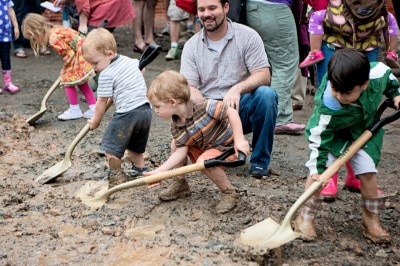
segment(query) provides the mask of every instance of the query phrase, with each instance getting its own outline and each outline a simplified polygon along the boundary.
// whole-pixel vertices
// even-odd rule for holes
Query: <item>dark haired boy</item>
[[[395,107],[399,108],[400,96],[400,83],[391,73],[390,69],[382,63],[377,62],[369,63],[368,58],[362,53],[354,49],[341,49],[334,53],[328,65],[328,73],[324,78],[319,90],[315,96],[315,106],[311,117],[308,122],[306,133],[309,142],[310,156],[306,164],[310,173],[306,183],[306,189],[319,177],[348,146],[361,135],[366,128],[373,123],[378,107],[382,101],[383,95],[393,100]],[[380,160],[383,136],[383,131],[381,128],[349,161],[361,183],[362,207],[362,225],[366,237],[377,243],[390,242],[390,235],[381,227],[379,215],[384,203],[384,198],[379,196],[377,192],[377,166]],[[314,225],[314,219],[322,200],[317,191],[305,204],[295,222],[296,230],[303,233],[303,239],[311,240],[316,237]]]

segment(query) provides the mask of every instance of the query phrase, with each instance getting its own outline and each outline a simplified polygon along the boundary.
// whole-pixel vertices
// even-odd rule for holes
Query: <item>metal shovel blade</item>
[[[196,171],[205,170],[204,162],[199,162],[194,164],[185,166],[178,168],[169,170],[165,172],[158,173],[150,176],[146,176],[138,179],[120,184],[107,190],[102,189],[94,194],[94,196],[90,196],[90,191],[86,191],[89,193],[78,195],[82,202],[86,205],[92,208],[98,208],[105,204],[110,196],[115,193],[122,190],[129,188],[141,186],[148,184],[156,183],[169,178],[189,173]]]
[[[271,218],[268,218],[242,231],[238,239],[240,243],[251,246],[255,247],[259,245],[262,241],[268,238],[274,234],[278,229],[280,225],[280,224]]]
[[[30,117],[26,120],[26,123],[31,125],[35,124],[37,120],[43,116],[43,115],[47,110],[46,104],[47,100],[50,96],[60,84],[60,76],[53,84],[47,92],[43,99],[41,103],[41,107],[39,111]]]
[[[39,184],[44,184],[57,177],[62,174],[71,167],[72,163],[71,161],[71,157],[72,153],[76,146],[81,140],[89,131],[90,129],[89,124],[86,124],[75,138],[68,148],[68,150],[66,151],[64,159],[50,168],[46,170],[39,176],[35,179],[35,181],[41,183]]]
[[[39,182],[40,184],[44,184],[48,182],[52,179],[62,174],[71,167],[72,163],[70,159],[71,158],[64,158],[64,159],[56,164],[50,168],[46,170],[39,176],[35,179],[35,182]]]

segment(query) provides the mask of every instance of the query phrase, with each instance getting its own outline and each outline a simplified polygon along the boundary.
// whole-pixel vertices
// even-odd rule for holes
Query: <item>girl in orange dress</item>
[[[36,57],[40,54],[40,49],[48,45],[54,49],[63,59],[63,66],[60,73],[61,85],[65,86],[65,90],[70,106],[64,113],[58,116],[58,119],[65,120],[77,119],[82,117],[87,118],[91,118],[94,113],[94,109],[96,101],[95,95],[88,84],[88,80],[94,75],[94,71],[91,65],[84,60],[82,56],[81,46],[84,39],[80,36],[78,32],[70,28],[51,24],[46,18],[38,14],[29,13],[24,19],[22,25],[22,32],[25,38],[30,40],[31,46]],[[76,86],[79,88],[85,97],[90,108],[83,114],[80,108]]]

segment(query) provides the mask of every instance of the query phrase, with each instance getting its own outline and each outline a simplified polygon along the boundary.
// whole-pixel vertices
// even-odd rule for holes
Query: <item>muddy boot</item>
[[[380,210],[384,208],[385,198],[362,198],[362,226],[364,230],[364,235],[368,238],[375,243],[386,243],[390,242],[390,237],[389,233],[382,228],[380,222]]]
[[[121,167],[122,162],[119,159],[112,157],[108,160],[109,167],[110,169],[108,177],[109,185],[109,189],[120,184],[125,182],[126,180],[125,175]]]
[[[185,197],[191,195],[191,192],[188,184],[186,180],[187,179],[174,178],[171,185],[162,191],[160,192],[159,196],[158,196],[160,200],[165,201],[170,201],[175,200],[181,197]]]
[[[302,233],[301,239],[308,241],[314,240],[317,236],[314,225],[315,215],[316,215],[320,205],[322,201],[323,200],[318,197],[314,196],[312,196],[304,205],[294,223],[295,232],[296,231]]]
[[[221,192],[221,198],[218,204],[215,208],[216,212],[219,214],[227,213],[235,208],[240,200],[240,196],[239,193],[237,193],[235,189],[231,189],[233,190],[226,190]]]

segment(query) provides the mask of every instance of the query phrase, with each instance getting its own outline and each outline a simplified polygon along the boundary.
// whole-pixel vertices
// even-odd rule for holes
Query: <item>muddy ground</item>
[[[382,214],[382,224],[392,234],[392,243],[388,245],[374,245],[363,236],[360,224],[360,195],[341,190],[336,202],[323,205],[318,216],[317,229],[320,237],[314,242],[307,243],[297,239],[281,247],[282,256],[272,251],[260,254],[236,245],[234,241],[242,230],[271,216],[281,220],[295,201],[302,193],[307,171],[304,165],[309,151],[304,136],[276,136],[271,167],[280,174],[264,180],[255,180],[248,175],[248,165],[228,170],[230,179],[241,193],[241,201],[238,207],[228,214],[219,215],[215,213],[214,208],[219,198],[219,191],[206,177],[199,173],[189,174],[189,181],[193,193],[190,197],[171,202],[160,202],[157,196],[158,190],[149,190],[145,185],[115,193],[103,207],[93,210],[82,203],[76,195],[80,188],[90,181],[96,180],[106,175],[105,158],[98,155],[97,151],[104,127],[112,112],[110,110],[99,129],[88,133],[77,146],[72,155],[73,165],[51,184],[41,185],[33,181],[44,171],[63,159],[66,151],[74,138],[85,125],[85,119],[61,122],[56,117],[68,107],[63,89],[57,89],[46,103],[48,110],[34,126],[25,125],[25,120],[40,109],[40,104],[45,94],[57,77],[62,60],[55,54],[34,59],[32,52],[28,50],[29,59],[12,58],[15,83],[21,85],[22,91],[14,96],[4,92],[0,97],[0,265],[259,265],[398,265],[400,261],[399,164],[400,159],[399,134],[399,121],[387,126],[382,159],[379,169],[379,184],[387,194],[392,194]],[[164,161],[169,153],[169,123],[154,116],[147,152],[152,162]],[[165,62],[163,53],[147,69],[145,76],[148,83],[164,69],[179,69],[179,61]],[[117,29],[115,33],[120,53],[136,57],[140,56],[131,51],[132,35],[129,29]],[[307,96],[307,103],[304,109],[295,113],[296,120],[305,124],[313,106],[312,96]],[[82,101],[81,106],[85,111],[86,103]],[[166,180],[161,187],[168,185]],[[148,166],[153,167],[149,159]],[[163,40],[164,46],[169,41]]]

